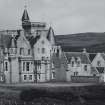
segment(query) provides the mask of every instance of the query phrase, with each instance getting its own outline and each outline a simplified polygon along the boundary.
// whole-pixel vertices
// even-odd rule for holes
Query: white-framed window
[[[27,80],[27,75],[24,75],[24,80]]]
[[[29,75],[29,80],[32,80],[32,75]]]

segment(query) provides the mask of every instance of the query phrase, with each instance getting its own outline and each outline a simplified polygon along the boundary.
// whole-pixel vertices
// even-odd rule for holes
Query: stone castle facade
[[[86,49],[83,50],[83,52],[63,52],[61,46],[57,45],[56,42],[54,31],[52,27],[47,28],[47,27],[46,23],[40,22],[31,22],[26,9],[25,8],[22,18],[22,30],[15,30],[1,31],[0,34],[0,62],[0,81],[6,83],[29,83],[50,82],[66,82],[64,81],[69,82],[74,81],[81,82],[81,80],[85,80],[84,82],[90,81],[91,82],[95,82],[100,81],[100,77],[102,82],[103,81],[105,80],[104,72],[104,66],[98,65],[98,67],[94,64],[97,64],[98,60],[93,61],[96,55],[97,57],[97,54],[90,54],[86,52]],[[100,60],[101,63],[105,63],[103,58],[101,62]],[[105,54],[103,54],[102,59],[105,55]],[[103,70],[101,73],[100,70],[101,69]]]

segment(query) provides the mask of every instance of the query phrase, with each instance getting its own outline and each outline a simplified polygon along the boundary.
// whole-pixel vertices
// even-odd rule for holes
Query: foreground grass
[[[105,105],[105,86],[103,85],[95,85],[91,86],[92,85],[88,86],[56,86],[50,87],[44,86],[28,87],[14,86],[10,87],[6,86],[5,87],[1,86],[0,89],[0,105],[100,105]]]

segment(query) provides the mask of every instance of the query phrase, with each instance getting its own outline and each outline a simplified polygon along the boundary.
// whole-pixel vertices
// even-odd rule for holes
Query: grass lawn
[[[7,85],[1,84],[0,87],[0,105],[100,105],[105,105],[105,87],[104,85],[88,84],[75,84],[77,83],[72,84],[68,84],[64,83],[65,84],[57,83],[59,84],[53,83],[55,84],[48,83],[44,83],[46,84],[36,84],[38,85],[32,84],[17,84]]]

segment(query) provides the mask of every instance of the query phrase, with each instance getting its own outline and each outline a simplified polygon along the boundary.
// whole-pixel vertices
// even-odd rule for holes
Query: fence
[[[100,78],[97,76],[71,76],[71,81],[73,82],[86,83],[90,82],[93,83],[98,83]]]

